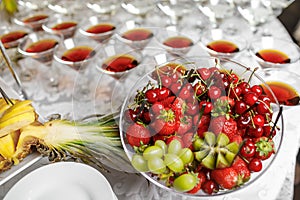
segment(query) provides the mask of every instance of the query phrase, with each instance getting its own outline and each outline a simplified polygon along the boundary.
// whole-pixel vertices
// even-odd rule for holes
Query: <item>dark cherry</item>
[[[229,93],[229,97],[234,98],[232,99],[236,99],[239,98],[242,93],[242,89],[238,86],[230,88]]]
[[[247,114],[240,116],[237,120],[237,126],[240,128],[245,128],[250,124],[251,118],[248,114]]]
[[[194,86],[194,90],[196,95],[199,96],[203,94],[206,90],[206,86],[200,82],[197,82]]]
[[[248,108],[246,103],[240,100],[241,101],[237,101],[235,102],[235,106],[234,109],[235,107],[235,112],[240,115],[244,113],[247,109]]]
[[[251,106],[255,104],[257,102],[258,98],[257,94],[253,92],[249,92],[245,94],[244,95],[244,101],[247,105]]]
[[[207,180],[203,183],[202,188],[202,189],[205,193],[210,194],[215,193],[219,191],[219,187],[217,183],[215,181],[211,180]]]
[[[248,169],[253,172],[257,172],[261,171],[262,167],[262,163],[261,159],[257,158],[253,158],[249,163],[248,165]]]
[[[213,104],[210,102],[205,101],[201,101],[199,104],[199,110],[202,111],[203,109],[203,114],[208,114],[212,111],[213,107]]]
[[[265,120],[264,121],[264,116],[263,116],[259,114],[258,114],[254,116],[253,115],[252,121],[253,119],[253,123],[257,126],[264,126]]]
[[[250,158],[254,156],[256,151],[256,147],[254,142],[251,140],[249,139],[245,141],[240,150],[240,154],[244,157],[246,158]]]
[[[154,103],[158,101],[158,95],[156,90],[154,89],[150,89],[146,91],[145,94],[146,97],[148,102],[150,103]]]
[[[258,138],[262,136],[263,136],[264,131],[262,126],[254,126],[256,127],[250,126],[248,129],[248,135],[250,135],[252,137]]]
[[[260,96],[261,95],[263,91],[262,87],[258,85],[255,85],[251,87],[251,91],[257,94],[257,96]]]

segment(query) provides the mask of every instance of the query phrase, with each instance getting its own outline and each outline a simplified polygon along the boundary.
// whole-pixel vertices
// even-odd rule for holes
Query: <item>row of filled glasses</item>
[[[193,9],[196,8],[208,19],[214,28],[219,27],[224,20],[240,14],[249,24],[254,33],[257,31],[259,26],[269,21],[273,16],[277,17],[282,11],[285,8],[295,0],[154,0],[150,1],[130,0],[124,0],[120,1],[116,0],[112,0],[108,1],[104,0],[90,0],[85,2],[70,0],[59,1],[55,0],[45,0],[41,1],[33,0],[19,0],[20,5],[31,8],[39,8],[47,6],[54,11],[63,14],[78,14],[83,9],[88,9],[96,13],[104,15],[115,15],[120,7],[130,14],[135,16],[136,20],[142,23],[146,23],[147,15],[157,8],[163,14],[167,16],[169,19],[168,25],[180,25],[183,17],[194,11]],[[228,29],[233,33],[237,30],[232,24]],[[151,20],[150,16],[147,20]]]

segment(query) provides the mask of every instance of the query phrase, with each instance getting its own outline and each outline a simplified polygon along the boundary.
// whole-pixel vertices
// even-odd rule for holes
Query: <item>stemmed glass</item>
[[[109,0],[111,1],[103,0],[90,0],[86,2],[86,6],[93,11],[99,14],[106,15],[110,16],[114,14],[117,7],[119,3],[119,1],[117,0]]]
[[[234,6],[232,3],[232,2],[225,0],[193,0],[196,2],[197,6],[202,13],[206,16],[207,16],[210,21],[212,24],[212,28],[219,28],[224,19],[231,17],[234,15]]]
[[[117,37],[120,41],[128,45],[134,49],[144,49],[152,39],[153,38],[155,34],[155,30],[147,27],[141,26],[137,23],[134,21],[130,21],[132,20],[128,21],[118,30]]]
[[[152,10],[153,10],[155,5],[153,1],[149,1],[131,0],[123,0],[121,4],[122,8],[123,8],[129,13],[138,17],[138,19],[136,19],[137,22],[144,25],[146,24],[146,18],[148,13]]]
[[[291,3],[295,1],[296,0],[263,0],[262,2],[266,7],[271,8],[272,11],[274,16],[279,16],[284,8],[288,7]]]
[[[89,65],[93,59],[96,53],[95,48],[96,50],[97,43],[80,38],[74,38],[74,45],[66,45],[65,43],[61,43],[56,49],[54,53],[54,59],[61,64],[70,68],[77,72],[77,79],[76,79],[73,97],[80,101],[85,101],[90,100],[91,96],[91,92],[89,87],[88,68]]]
[[[81,18],[81,16],[76,14],[85,12],[84,7],[85,9],[84,2],[75,0],[50,0],[48,7],[50,9],[56,13],[58,13],[71,16],[74,18],[76,17]]]
[[[21,54],[25,56],[30,57],[42,63],[46,66],[48,67],[47,75],[48,81],[46,81],[45,89],[48,90],[53,91],[57,91],[59,84],[58,76],[59,78],[59,76],[56,68],[52,64],[54,51],[58,44],[62,42],[62,38],[57,35],[50,34],[43,32],[34,32],[25,37],[19,44],[18,46],[18,50]]]
[[[92,16],[82,21],[79,26],[79,33],[86,37],[94,40],[100,43],[104,43],[106,42],[114,35],[116,31],[118,26],[118,22],[110,18],[106,18],[102,16]]]
[[[23,12],[19,12],[15,14],[13,20],[16,24],[30,28],[33,32],[42,30],[42,24],[46,23],[52,14],[49,10],[45,9],[41,9],[43,10],[34,11],[30,10]]]
[[[47,7],[47,6],[49,2],[48,0],[18,0],[18,5],[24,7],[28,8],[29,9],[36,10]]]
[[[264,5],[261,0],[234,0],[235,6],[236,4],[237,9],[241,15],[248,23],[254,35],[258,30],[258,28],[267,22],[272,16],[272,10]],[[266,33],[264,34],[268,34],[270,33]]]
[[[180,23],[185,15],[192,11],[193,5],[192,1],[188,0],[158,0],[157,3],[158,8],[167,16],[171,19],[170,20],[168,26],[180,26]]]

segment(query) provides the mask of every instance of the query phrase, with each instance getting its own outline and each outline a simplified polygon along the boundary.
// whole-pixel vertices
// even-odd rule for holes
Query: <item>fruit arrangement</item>
[[[210,62],[191,62],[181,63],[176,61],[168,63],[158,67],[138,82],[135,87],[135,91],[128,95],[123,106],[120,127],[123,146],[133,166],[147,178],[158,185],[167,189],[171,188],[175,192],[201,196],[218,194],[239,188],[243,185],[252,181],[269,166],[275,155],[282,132],[279,121],[281,111],[276,115],[271,106],[270,98],[266,96],[260,84],[263,84],[250,69],[233,62],[228,61],[221,65],[220,60],[211,58]]]

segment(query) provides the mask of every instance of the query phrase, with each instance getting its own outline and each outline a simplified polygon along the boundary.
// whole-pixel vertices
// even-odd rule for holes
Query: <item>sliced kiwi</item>
[[[194,152],[195,158],[195,159],[201,163],[201,165],[209,169],[223,168],[231,166],[231,165],[239,150],[239,145],[235,142],[230,143],[230,141],[227,135],[223,133],[221,133],[216,136],[214,133],[210,132],[206,132],[204,133],[204,137],[203,139],[199,138],[196,138],[193,143],[195,150],[196,148],[196,152]]]

